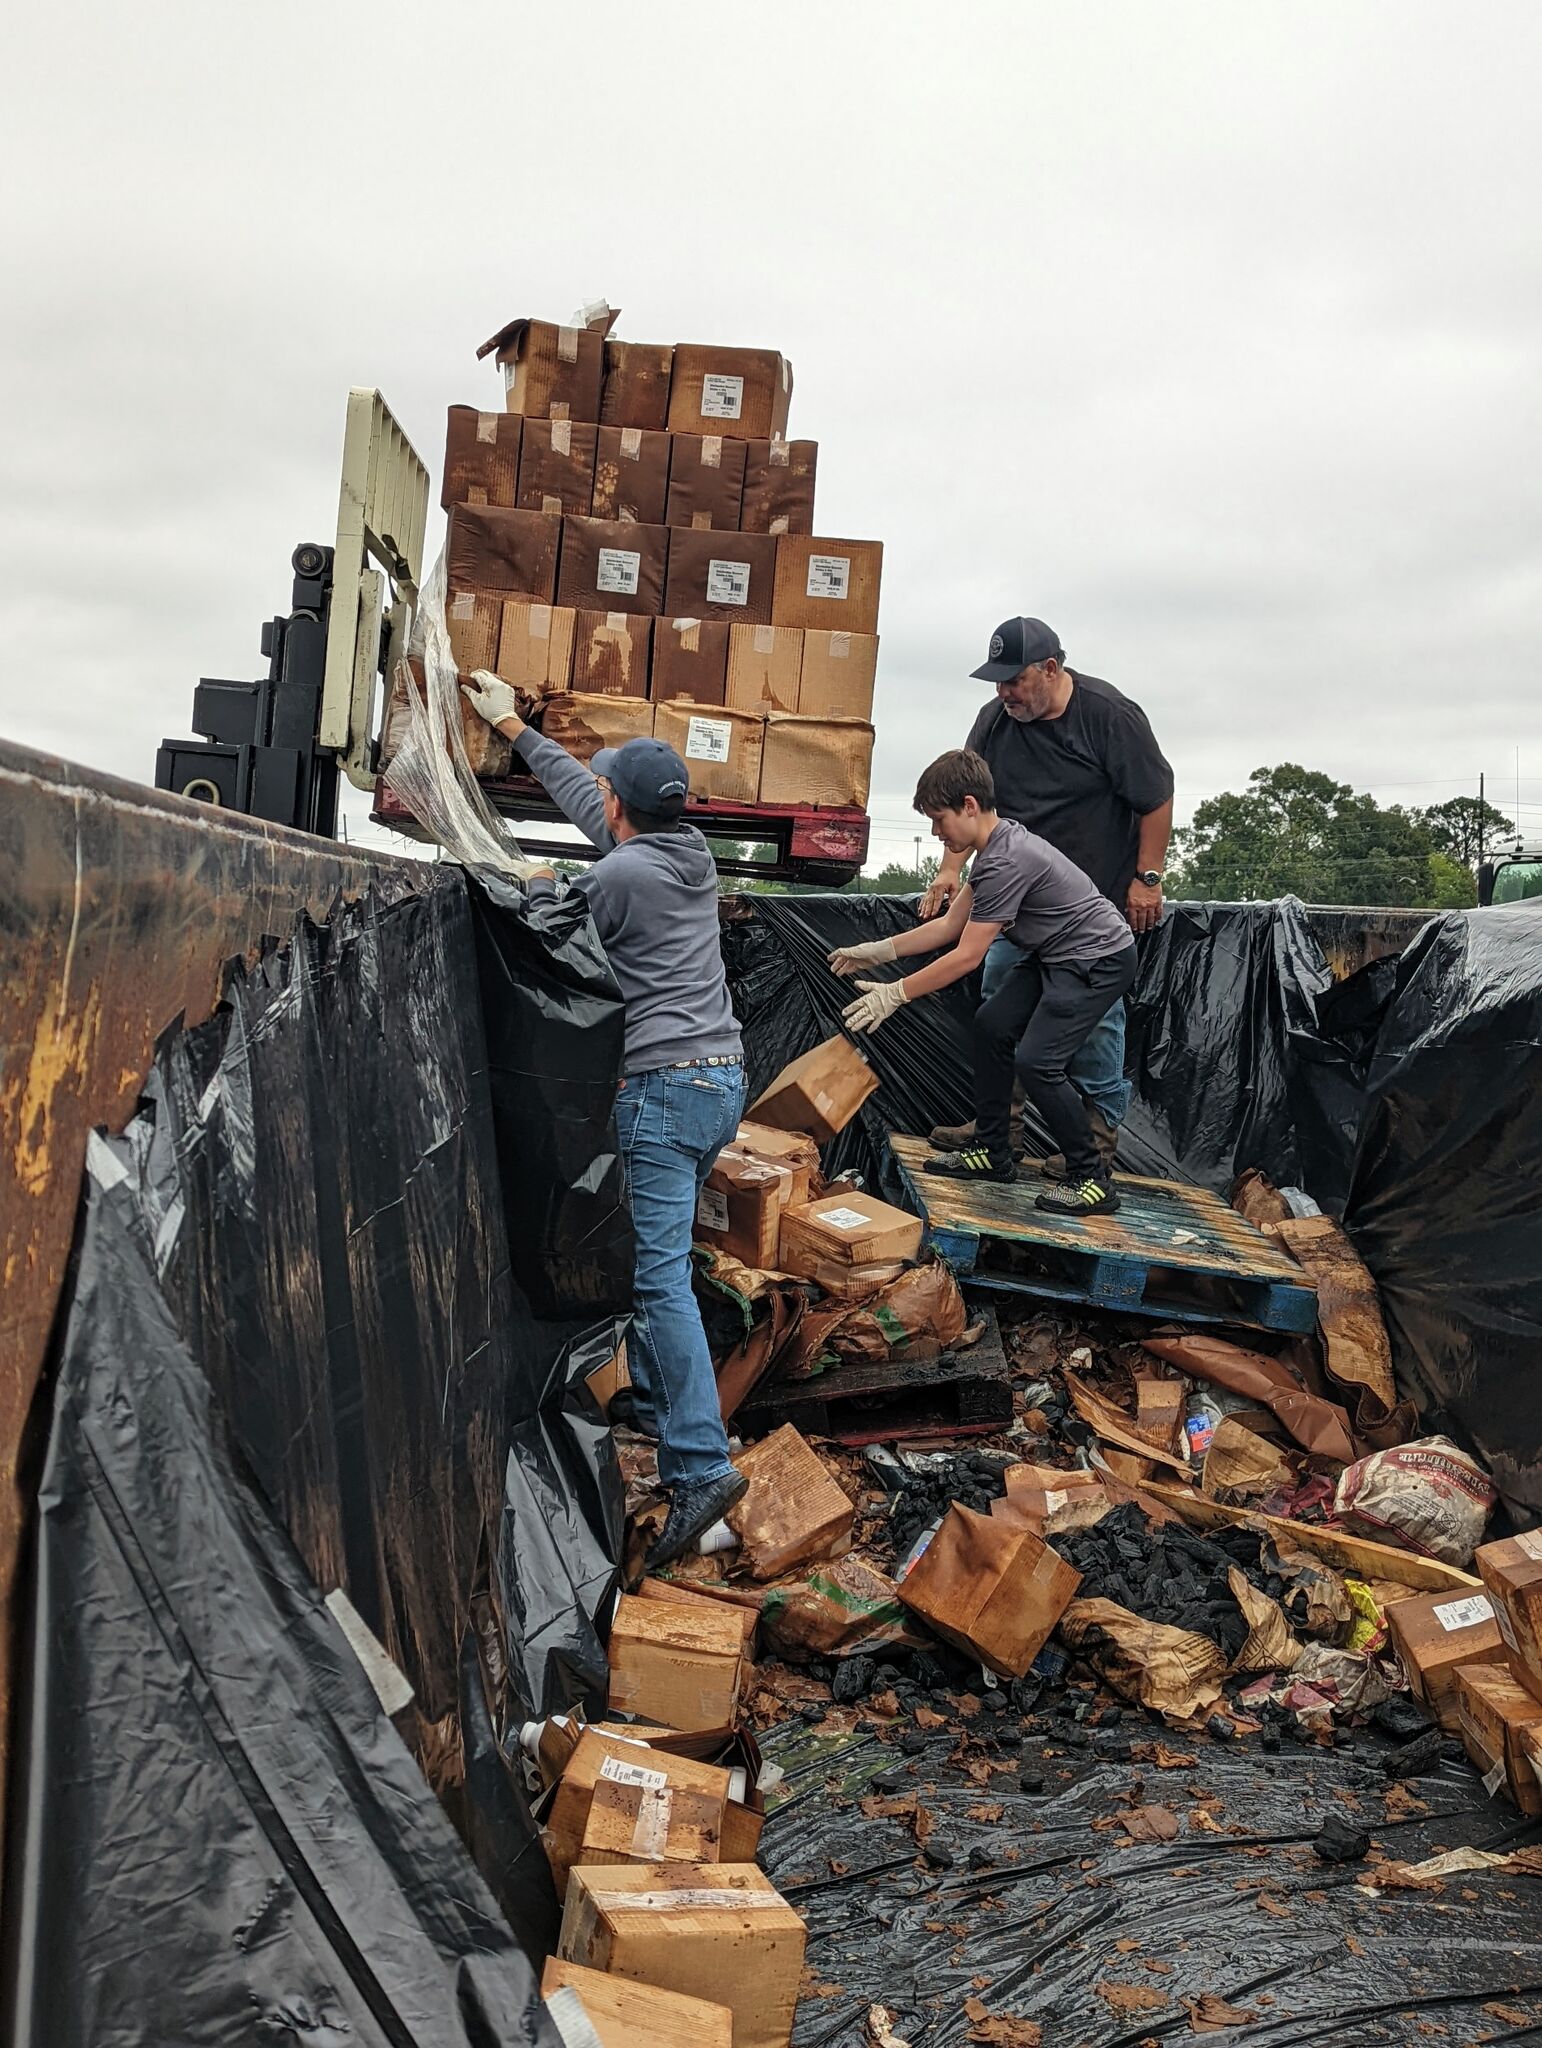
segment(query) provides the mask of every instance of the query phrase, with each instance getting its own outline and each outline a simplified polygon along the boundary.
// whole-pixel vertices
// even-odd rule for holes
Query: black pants
[[[1069,1177],[1080,1180],[1098,1171],[1099,1161],[1084,1100],[1067,1076],[1067,1066],[1105,1014],[1130,989],[1137,968],[1134,942],[1116,953],[1076,965],[1047,966],[1036,959],[1006,977],[998,992],[980,1006],[975,1019],[975,1099],[977,1140],[999,1157],[1008,1154],[1014,1073],[1066,1159]]]

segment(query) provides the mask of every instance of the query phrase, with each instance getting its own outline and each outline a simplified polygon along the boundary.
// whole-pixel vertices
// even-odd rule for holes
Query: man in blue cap
[[[994,687],[994,699],[981,709],[964,744],[990,766],[1000,816],[1015,821],[1065,855],[1123,913],[1136,936],[1156,926],[1163,908],[1162,874],[1172,825],[1174,778],[1141,708],[1107,682],[1069,668],[1058,634],[1040,618],[1018,617],[1002,621],[991,638],[986,662],[971,674]],[[1086,1100],[1102,1167],[1111,1172],[1130,1093],[1124,1078],[1125,1012],[1122,1000],[1109,1010],[1070,1065],[1070,1079]],[[920,904],[920,916],[928,920],[946,911],[958,889],[966,855],[949,852]],[[996,994],[1008,974],[1027,971],[1027,956],[1003,936],[989,949],[982,971],[982,1000]],[[934,1130],[933,1145],[960,1150],[975,1141],[974,1124]],[[1051,1178],[1063,1175],[1063,1161],[1047,1161]]]
[[[618,1140],[626,1161],[636,1245],[631,1361],[639,1411],[652,1414],[659,1436],[659,1475],[670,1501],[667,1521],[647,1560],[651,1568],[681,1555],[746,1491],[747,1481],[731,1466],[712,1364],[692,1286],[691,1247],[697,1199],[721,1147],[735,1135],[743,1110],[742,1042],[727,990],[720,945],[716,867],[705,838],[683,819],[689,786],[686,765],[667,743],[643,737],[597,752],[589,768],[523,722],[515,689],[483,669],[463,689],[476,710],[512,742],[515,755],[603,856],[571,883],[585,898],[625,1002],[625,1046],[617,1113]],[[532,896],[555,889],[555,877],[530,882]]]

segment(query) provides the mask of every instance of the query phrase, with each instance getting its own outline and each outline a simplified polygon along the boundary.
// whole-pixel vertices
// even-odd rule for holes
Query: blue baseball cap
[[[662,740],[637,736],[617,748],[602,748],[590,762],[591,773],[608,781],[615,795],[630,809],[665,818],[677,818],[684,812],[689,784],[686,766],[676,751]]]

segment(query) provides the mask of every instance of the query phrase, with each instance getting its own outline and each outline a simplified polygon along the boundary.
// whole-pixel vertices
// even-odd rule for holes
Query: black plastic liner
[[[1531,1876],[1484,1872],[1447,1877],[1439,1891],[1367,1891],[1365,1865],[1329,1867],[1313,1857],[1309,1841],[1329,1817],[1354,1821],[1387,1859],[1410,1864],[1459,1845],[1506,1853],[1542,1832],[1487,1796],[1471,1767],[1451,1762],[1391,1793],[1378,1746],[1362,1735],[1350,1753],[1289,1745],[1278,1755],[1163,1730],[1126,1709],[1118,1734],[1193,1761],[1165,1770],[1148,1761],[1103,1762],[1064,1747],[1044,1713],[1020,1735],[1019,1717],[980,1715],[970,1730],[1000,1728],[1004,1771],[975,1782],[950,1757],[958,1731],[938,1730],[915,1762],[875,1735],[812,1740],[794,1725],[762,1739],[766,1755],[788,1768],[789,1799],[771,1815],[760,1845],[763,1868],[809,1922],[808,1975],[820,1989],[800,2004],[793,2048],[859,2048],[872,2004],[889,2010],[896,2034],[919,2048],[1014,2037],[974,2028],[965,2001],[977,1998],[987,2016],[1037,2021],[1045,2043],[1114,2048],[1192,2039],[1188,2001],[1215,1995],[1251,2018],[1214,2036],[1239,2048],[1347,2048],[1347,2044],[1538,2040],[1542,2024],[1483,2010],[1519,1998],[1542,2014],[1542,1890]],[[861,1812],[877,1775],[890,1797],[915,1795],[932,1821],[928,1847],[947,1867],[927,1868],[907,1819]],[[1138,1804],[1164,1807],[1178,1822],[1173,1840],[1133,1842],[1118,1820]],[[1044,1792],[1018,1790],[1019,1739],[1024,1761],[1043,1756]]]
[[[77,2048],[88,2042],[340,2042],[558,2048],[529,1965],[288,1539],[230,1447],[219,1400],[176,1329],[157,1281],[132,1141],[95,1144],[95,1169],[62,1351],[23,1628],[0,2034],[17,2048]]]
[[[1537,1390],[1542,1361],[1542,911],[1528,904],[1447,916],[1429,924],[1402,957],[1370,1065],[1368,1094],[1345,1221],[1378,1281],[1400,1376],[1427,1418],[1447,1416],[1479,1448],[1509,1506],[1531,1521],[1542,1511],[1542,1406]]]

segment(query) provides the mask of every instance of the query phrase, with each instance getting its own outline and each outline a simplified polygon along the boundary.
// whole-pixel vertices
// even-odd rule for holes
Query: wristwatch
[[[1138,872],[1136,879],[1145,886],[1152,888],[1159,887],[1162,882],[1162,872],[1155,870],[1147,870]]]

